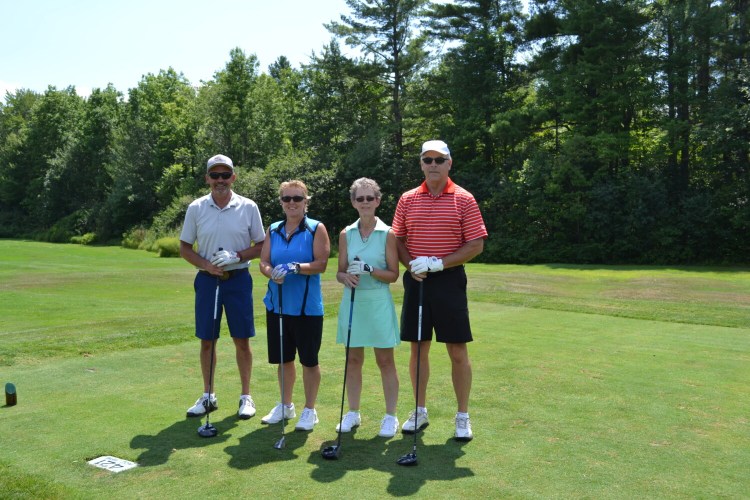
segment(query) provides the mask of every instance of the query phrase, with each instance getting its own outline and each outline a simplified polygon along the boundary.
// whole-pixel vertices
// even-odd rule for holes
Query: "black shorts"
[[[312,367],[319,365],[318,356],[321,345],[323,329],[323,316],[293,316],[284,314],[283,319],[283,337],[284,363],[296,360],[294,355],[299,354],[300,362],[303,366]],[[266,310],[268,354],[268,361],[272,364],[278,364],[280,360],[280,319],[279,314]]]
[[[437,341],[444,343],[464,343],[473,341],[470,324],[466,291],[467,279],[463,265],[435,273],[429,273],[424,281],[421,334],[421,340],[432,340],[433,329]],[[404,293],[401,315],[401,340],[413,342],[418,340],[419,293],[420,283],[412,278],[410,272],[405,272],[403,277]]]

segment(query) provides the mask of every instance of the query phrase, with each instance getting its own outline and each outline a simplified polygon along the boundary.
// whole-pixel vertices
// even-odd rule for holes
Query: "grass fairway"
[[[0,241],[0,383],[13,382],[18,389],[18,405],[0,407],[0,488],[1,498],[228,498],[232,496],[314,498],[374,497],[419,495],[428,498],[740,498],[750,497],[750,273],[749,269],[468,265],[470,306],[476,342],[470,345],[474,374],[471,413],[476,439],[463,445],[452,440],[455,404],[444,346],[434,344],[428,402],[430,426],[418,439],[419,464],[411,469],[396,465],[396,459],[411,450],[413,438],[399,435],[389,441],[376,436],[383,410],[381,383],[370,351],[366,357],[362,406],[363,424],[355,433],[343,436],[341,460],[323,461],[319,450],[335,441],[343,374],[343,347],[335,345],[335,317],[341,294],[331,266],[324,279],[327,316],[320,362],[323,374],[318,407],[321,422],[312,433],[298,433],[288,424],[285,450],[273,449],[281,428],[261,425],[260,418],[279,400],[274,368],[266,363],[265,318],[261,300],[266,285],[254,265],[256,329],[252,391],[260,414],[247,422],[235,418],[239,383],[226,327],[218,344],[217,392],[220,408],[210,418],[220,432],[215,439],[202,439],[195,433],[202,421],[183,416],[201,390],[197,341],[193,338],[192,280],[194,273],[186,262],[118,248]],[[414,403],[407,371],[408,346],[396,349],[401,383],[398,418],[403,422]],[[116,474],[89,466],[86,462],[106,454],[139,463],[138,468]],[[301,377],[295,388],[295,403],[301,405]],[[401,285],[391,287],[400,306]]]

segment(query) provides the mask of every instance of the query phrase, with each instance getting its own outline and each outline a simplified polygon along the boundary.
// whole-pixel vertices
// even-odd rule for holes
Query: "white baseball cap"
[[[223,165],[229,167],[233,172],[234,168],[232,160],[228,157],[224,155],[219,154],[210,158],[207,163],[207,172],[211,170],[215,166]]]
[[[447,144],[443,141],[439,140],[430,140],[423,143],[422,148],[421,155],[429,151],[435,151],[440,153],[444,155],[450,156],[450,151]]]

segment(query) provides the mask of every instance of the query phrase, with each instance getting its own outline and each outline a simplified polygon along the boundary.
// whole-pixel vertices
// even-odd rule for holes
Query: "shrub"
[[[131,229],[123,234],[121,245],[125,248],[132,249],[138,249],[143,242],[146,238],[148,230],[142,226],[138,226]]]
[[[175,237],[165,237],[159,239],[155,242],[155,246],[158,252],[159,257],[180,257],[180,240]]]
[[[90,232],[80,236],[74,236],[70,238],[70,242],[72,243],[84,245],[89,245],[95,242],[97,238],[96,233]]]

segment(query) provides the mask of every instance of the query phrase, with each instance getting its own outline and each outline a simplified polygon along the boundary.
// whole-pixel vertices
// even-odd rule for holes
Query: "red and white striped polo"
[[[439,196],[433,196],[429,191],[425,181],[418,187],[404,193],[399,199],[392,224],[392,229],[396,237],[407,237],[406,246],[412,258],[423,256],[432,256],[443,258],[461,248],[466,242],[481,238],[486,238],[488,234],[477,203],[472,194],[448,178],[446,186]]]

